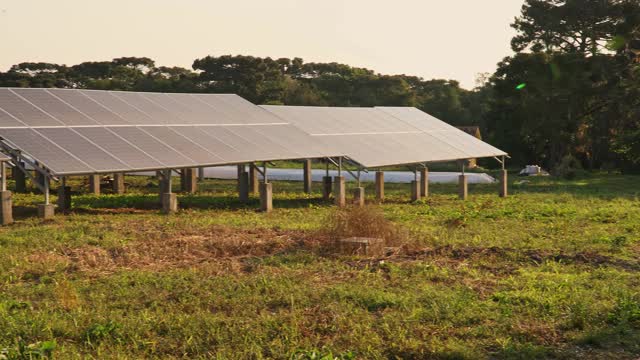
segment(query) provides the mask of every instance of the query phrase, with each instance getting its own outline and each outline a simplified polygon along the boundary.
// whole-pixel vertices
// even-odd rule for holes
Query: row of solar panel
[[[327,156],[327,151],[322,142],[309,142],[301,131],[291,126],[281,125],[201,126],[80,127],[65,127],[27,129],[21,128],[1,129],[2,137],[16,149],[20,149],[49,168],[55,174],[62,175],[159,169],[217,165],[269,160]],[[304,153],[300,153],[295,149],[303,149]]]
[[[501,151],[415,108],[357,108],[268,106],[258,107],[235,95],[201,94],[175,94],[49,89],[0,88],[0,136],[14,148],[19,149],[59,175],[218,165],[268,160],[338,156],[348,156],[365,167],[370,167],[504,155]]]
[[[63,89],[0,88],[0,128],[10,127],[119,125],[222,124],[261,124],[282,122],[281,120],[238,96],[234,95],[180,94],[124,92]]]
[[[298,127],[316,139],[323,138],[329,140],[333,148],[343,152],[359,163],[370,168],[391,165],[453,160],[480,157],[501,156],[504,152],[448,124],[412,107],[343,108],[337,107],[279,106],[261,106],[265,109],[275,114],[284,120]]]

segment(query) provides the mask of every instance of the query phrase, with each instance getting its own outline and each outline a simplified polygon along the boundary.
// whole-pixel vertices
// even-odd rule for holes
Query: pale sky
[[[472,88],[477,74],[494,71],[498,62],[510,53],[510,39],[515,34],[509,26],[518,14],[524,0],[223,0],[54,0],[0,0],[0,71],[6,71],[11,65],[22,62],[49,62],[72,65],[85,61],[101,61],[124,56],[145,56],[154,59],[157,65],[191,67],[194,59],[210,55],[238,54],[265,57],[301,57],[307,62],[338,62],[371,69],[384,74],[402,74],[422,76],[426,79],[441,78],[458,80],[465,88]]]

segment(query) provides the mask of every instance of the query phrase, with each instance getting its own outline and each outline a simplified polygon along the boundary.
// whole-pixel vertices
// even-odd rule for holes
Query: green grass
[[[35,217],[35,205],[43,200],[40,194],[14,194],[16,224],[0,228],[0,358],[9,358],[225,358],[350,359],[354,358],[519,359],[541,358],[636,359],[640,353],[640,177],[598,174],[570,181],[547,178],[512,178],[509,198],[498,198],[496,185],[470,185],[469,201],[457,200],[455,185],[431,185],[431,197],[410,205],[408,184],[386,184],[387,201],[378,205],[388,220],[410,233],[401,253],[381,258],[342,256],[322,250],[322,229],[335,209],[320,200],[319,183],[311,195],[301,193],[301,182],[274,182],[274,212],[267,214],[257,212],[257,196],[245,205],[238,203],[234,181],[211,180],[203,183],[199,194],[178,196],[182,210],[170,217],[160,214],[154,179],[143,177],[126,177],[130,184],[127,195],[83,195],[82,179],[72,179],[73,211],[45,223]],[[374,204],[372,184],[366,184],[368,201]]]

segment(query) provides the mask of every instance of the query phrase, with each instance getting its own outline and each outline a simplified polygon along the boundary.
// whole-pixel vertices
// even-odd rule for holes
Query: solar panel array
[[[343,155],[331,150],[323,140],[314,138],[288,123],[236,95],[204,94],[174,94],[62,89],[0,88],[0,136],[7,145],[22,152],[58,175],[87,174],[206,166],[286,159],[313,158]]]
[[[444,142],[453,147],[465,153],[465,158],[479,158],[486,157],[503,156],[507,155],[505,152],[465,132],[438,119],[431,115],[413,107],[377,107],[375,108],[389,114],[419,129],[425,133]]]
[[[507,155],[503,152],[415,108],[372,108],[338,107],[284,106],[265,105],[264,108],[286,121],[300,128],[313,137],[329,139],[334,148],[365,167],[371,168],[395,165]]]

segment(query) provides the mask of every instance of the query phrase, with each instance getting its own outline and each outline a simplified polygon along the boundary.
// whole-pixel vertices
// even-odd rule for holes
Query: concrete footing
[[[415,180],[411,182],[411,201],[414,202],[420,200],[421,197],[420,182]]]
[[[353,205],[360,207],[363,207],[365,204],[365,188],[363,187],[358,187],[354,189],[353,194]]]
[[[89,193],[96,195],[100,195],[100,175],[90,175],[89,178]]]
[[[177,197],[175,193],[163,193],[162,196],[162,212],[166,214],[168,214],[176,212],[178,207]]]
[[[427,197],[429,194],[429,173],[428,168],[422,168],[424,169],[420,169],[420,192],[422,197]]]
[[[311,161],[310,159],[306,159],[305,161],[304,159],[303,172],[303,183],[304,192],[308,194],[311,193],[312,183],[312,176]]]
[[[197,168],[186,168],[182,170],[181,183],[181,187],[182,191],[193,194],[197,191]]]
[[[379,238],[351,237],[353,238],[349,238],[338,240],[338,248],[341,254],[353,256],[353,255],[370,256],[382,256],[385,252],[385,247],[384,240]]]
[[[71,208],[71,188],[68,186],[60,186],[57,191],[58,195],[57,204],[59,210],[63,212],[69,211]]]
[[[500,182],[499,186],[500,186],[499,192],[499,196],[502,197],[507,197],[508,195],[508,177],[507,170],[502,169],[500,175]]]
[[[243,172],[242,174],[241,172],[239,179],[238,178],[239,184],[239,198],[242,203],[247,203],[249,200],[249,173],[245,172]]]
[[[467,175],[459,175],[459,184],[458,182],[459,188],[459,198],[463,200],[466,200],[468,196],[468,182]]]
[[[333,180],[334,182],[334,203],[339,207],[343,207],[346,205],[345,190],[345,180],[344,176],[335,176]]]
[[[26,176],[24,172],[20,169],[18,167],[14,167],[12,171],[13,177],[15,181],[15,192],[18,193],[26,193],[27,189],[26,184]]]
[[[12,195],[11,191],[0,191],[0,221],[1,225],[8,225],[13,223],[12,208]]]
[[[259,192],[259,186],[258,169],[256,165],[252,163],[249,167],[249,192],[252,194],[258,194]]]
[[[266,183],[262,182],[260,185],[260,210],[264,212],[270,212],[273,210],[272,199],[272,183]]]
[[[328,176],[324,176],[323,179],[323,188],[322,186],[323,194],[323,200],[328,201],[330,200],[332,189],[333,184],[332,183],[332,177]]]
[[[53,219],[55,206],[52,204],[38,204],[37,210],[38,212],[38,217],[39,217],[44,220],[48,220]]]
[[[123,173],[114,173],[113,178],[113,192],[117,194],[124,194],[125,192],[125,174]]]
[[[376,200],[381,201],[385,200],[384,199],[384,172],[378,170],[375,174],[375,184],[376,196]]]

